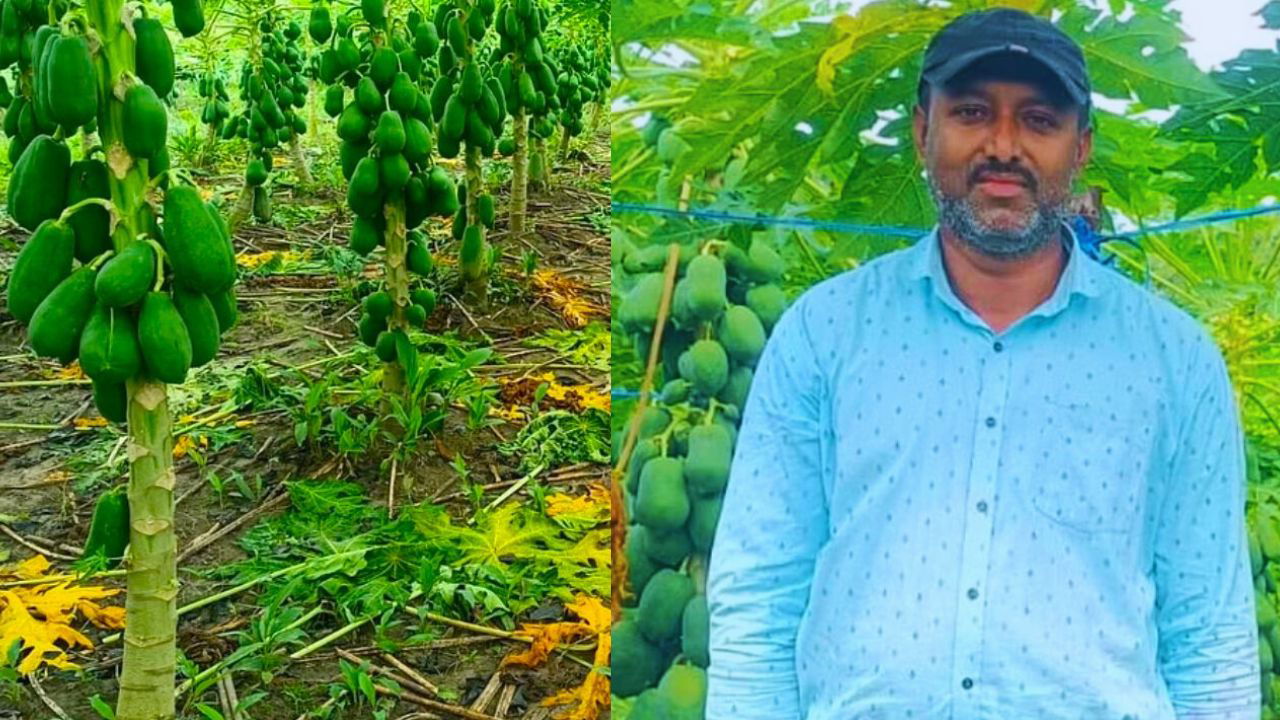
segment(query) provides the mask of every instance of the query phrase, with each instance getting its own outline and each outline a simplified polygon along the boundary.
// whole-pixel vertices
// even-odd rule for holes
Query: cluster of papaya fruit
[[[1280,624],[1277,620],[1277,594],[1280,590],[1280,511],[1269,503],[1258,503],[1254,510],[1248,533],[1249,550],[1255,590],[1255,607],[1258,625],[1259,645],[1259,664],[1263,705],[1261,719],[1266,720],[1280,719],[1280,658]]]
[[[685,138],[682,133],[686,129],[680,124],[673,124],[670,119],[658,114],[653,114],[642,133],[643,141],[647,147],[654,149],[659,159],[665,164],[659,171],[655,191],[658,204],[673,208],[680,194],[680,179],[671,173],[672,166],[693,147]]]
[[[198,95],[205,100],[201,115],[201,122],[208,125],[225,140],[237,136],[239,129],[238,123],[227,123],[231,117],[230,96],[226,86],[226,78],[221,72],[207,71],[200,75],[197,84]]]
[[[102,416],[114,422],[126,422],[126,381],[143,376],[167,383],[184,383],[189,370],[209,362],[217,352],[222,334],[236,322],[236,306],[232,289],[235,279],[235,261],[229,234],[220,214],[192,186],[174,185],[164,194],[162,226],[150,215],[151,227],[147,235],[126,243],[118,252],[111,248],[105,222],[72,224],[79,214],[60,213],[42,220],[16,259],[6,292],[10,314],[29,327],[28,340],[36,354],[68,364],[77,359],[93,383],[93,397]],[[38,136],[26,153],[49,147],[62,158],[61,175],[66,176],[66,146],[45,136]],[[101,242],[108,246],[99,254],[87,258],[77,250]],[[82,242],[81,229],[102,234],[90,242]],[[86,205],[81,211],[101,209]]]
[[[585,104],[591,101],[603,102],[608,85],[605,69],[599,66],[591,67],[590,61],[595,59],[586,57],[577,45],[564,45],[556,56],[561,70],[556,77],[556,88],[557,96],[562,107],[558,117],[559,123],[569,137],[575,137],[581,134],[584,129],[582,114]]]
[[[626,553],[631,596],[624,598],[624,616],[613,632],[613,692],[620,697],[635,697],[631,719],[678,718],[701,720],[705,693],[705,669],[708,665],[708,610],[704,590],[705,572],[727,483],[741,415],[766,338],[788,304],[778,283],[784,271],[783,259],[763,237],[755,237],[747,243],[724,238],[682,246],[668,323],[664,330],[661,351],[664,384],[654,403],[630,422],[638,424],[637,441],[626,471],[624,498],[631,523],[627,530]],[[662,272],[669,250],[661,245],[624,248],[621,261],[627,278],[634,282],[623,298],[617,318],[633,334],[642,357],[647,355],[665,286]]]
[[[255,58],[253,53],[241,67],[240,86],[244,110],[230,119],[222,131],[222,138],[240,137],[249,141],[251,150],[245,173],[246,185],[253,188],[252,208],[254,217],[262,223],[271,219],[270,192],[266,185],[273,163],[272,150],[293,140],[296,136],[306,132],[308,122],[296,111],[306,106],[308,87],[306,56],[298,44],[303,32],[300,23],[291,20],[282,30],[271,12],[259,21],[260,40]]]

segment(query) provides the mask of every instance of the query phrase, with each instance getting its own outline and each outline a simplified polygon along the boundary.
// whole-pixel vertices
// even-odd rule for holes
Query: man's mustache
[[[1022,179],[1023,183],[1033,192],[1037,189],[1038,185],[1033,175],[1023,167],[1016,165],[986,164],[976,168],[970,173],[969,180],[970,188],[988,176],[1004,176],[1015,175]]]

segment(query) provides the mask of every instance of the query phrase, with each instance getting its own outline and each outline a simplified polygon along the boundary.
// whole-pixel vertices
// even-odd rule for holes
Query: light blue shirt
[[[708,570],[711,660],[706,720],[1257,720],[1260,714],[1258,640],[1245,523],[1245,464],[1236,402],[1221,352],[1189,314],[1084,255],[1070,234],[1069,259],[1052,296],[998,335],[955,295],[946,276],[936,229],[920,241],[813,286],[786,312],[766,345],[746,407]]]

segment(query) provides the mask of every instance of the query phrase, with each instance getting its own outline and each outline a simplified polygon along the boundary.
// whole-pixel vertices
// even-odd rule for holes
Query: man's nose
[[[990,128],[984,150],[988,156],[1002,163],[1011,163],[1020,159],[1020,153],[1017,122],[1013,114],[1002,112],[997,114]]]

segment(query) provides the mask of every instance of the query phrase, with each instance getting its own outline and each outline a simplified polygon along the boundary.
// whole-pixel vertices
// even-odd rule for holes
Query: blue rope
[[[871,234],[911,238],[918,238],[926,234],[929,230],[906,227],[863,224],[798,217],[783,217],[760,215],[749,215],[707,210],[683,210],[632,203],[612,202],[611,208],[613,212],[636,213],[701,219],[736,223],[759,224]],[[1280,204],[1239,210],[1229,210],[1189,219],[1108,235],[1098,243],[1110,240],[1132,240],[1142,235],[1181,231],[1207,225],[1255,216],[1280,212]]]
[[[684,217],[735,223],[759,224],[818,229],[912,238],[923,237],[929,230],[891,226],[872,225],[798,217],[783,217],[759,215],[745,215],[709,210],[681,210],[633,203],[611,202],[613,212],[628,212],[676,217]],[[1082,250],[1090,257],[1104,265],[1112,266],[1117,256],[1101,247],[1108,242],[1121,242],[1142,250],[1136,239],[1142,235],[1173,232],[1250,217],[1280,212],[1280,204],[1239,210],[1229,210],[1189,219],[1103,236],[1098,233],[1080,216],[1073,216],[1069,221]],[[611,390],[611,398],[636,398],[641,394],[635,390],[620,388]],[[1147,287],[1151,286],[1150,273],[1147,273]]]

